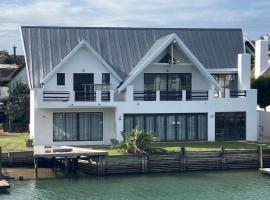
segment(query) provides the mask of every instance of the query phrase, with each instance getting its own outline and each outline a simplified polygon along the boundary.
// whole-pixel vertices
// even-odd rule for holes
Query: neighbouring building
[[[46,144],[63,145],[91,145],[110,144],[111,139],[122,139],[121,133],[137,127],[154,133],[162,141],[191,140],[196,141],[235,140],[257,141],[257,91],[250,88],[250,65],[251,55],[245,53],[242,29],[202,29],[168,28],[106,28],[84,27],[40,27],[22,26],[22,35],[26,56],[26,65],[29,78],[31,106],[30,111],[30,131],[36,145]]]
[[[29,85],[28,83],[27,72],[25,63],[22,64],[22,65],[18,67],[18,69],[11,74],[11,76],[10,80],[8,84],[9,89],[12,90],[19,84],[22,84]]]

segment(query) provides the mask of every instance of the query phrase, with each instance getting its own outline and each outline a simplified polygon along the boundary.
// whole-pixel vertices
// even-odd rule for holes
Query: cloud
[[[1,0],[0,5],[1,14],[0,17],[0,49],[10,49],[13,44],[17,44],[19,53],[22,53],[22,48],[19,30],[20,25],[44,25],[67,26],[119,26],[154,27],[231,27],[243,28],[245,34],[251,37],[255,38],[270,31],[270,19],[269,15],[270,11],[270,2],[267,0],[254,1],[242,0],[180,0],[111,0],[39,0]]]

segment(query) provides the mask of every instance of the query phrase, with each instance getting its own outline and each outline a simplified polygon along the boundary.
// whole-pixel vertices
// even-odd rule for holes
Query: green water
[[[172,174],[166,174],[123,176],[109,176],[100,178],[96,177],[73,179],[60,179],[32,181],[14,182],[9,193],[0,194],[0,199],[24,200],[37,199],[48,200],[79,200],[83,199],[100,200],[180,200],[217,200],[226,200],[270,200],[270,177],[260,174],[256,171],[220,171],[218,172],[196,172]]]

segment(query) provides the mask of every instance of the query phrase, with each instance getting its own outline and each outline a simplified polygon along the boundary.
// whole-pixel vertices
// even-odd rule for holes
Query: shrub
[[[130,133],[124,132],[122,133],[123,141],[121,147],[123,150],[124,148],[125,153],[130,153],[134,154],[143,152],[148,150],[150,147],[151,142],[154,141],[154,136],[152,133],[143,131],[144,130],[132,129]]]

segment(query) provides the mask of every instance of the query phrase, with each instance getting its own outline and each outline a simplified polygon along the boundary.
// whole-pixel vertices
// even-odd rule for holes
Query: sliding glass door
[[[54,113],[53,116],[53,140],[56,141],[102,141],[103,139],[103,113],[99,112],[87,112],[75,113],[71,113],[65,112],[67,113]]]
[[[161,141],[194,140],[207,140],[207,113],[190,113],[186,114],[183,113],[179,114],[124,114],[124,130],[129,133],[132,129],[137,128],[142,130],[146,130],[148,132],[153,132]]]
[[[244,112],[219,112],[215,114],[215,123],[216,135],[215,135],[217,140],[245,140],[246,138],[246,113]]]

